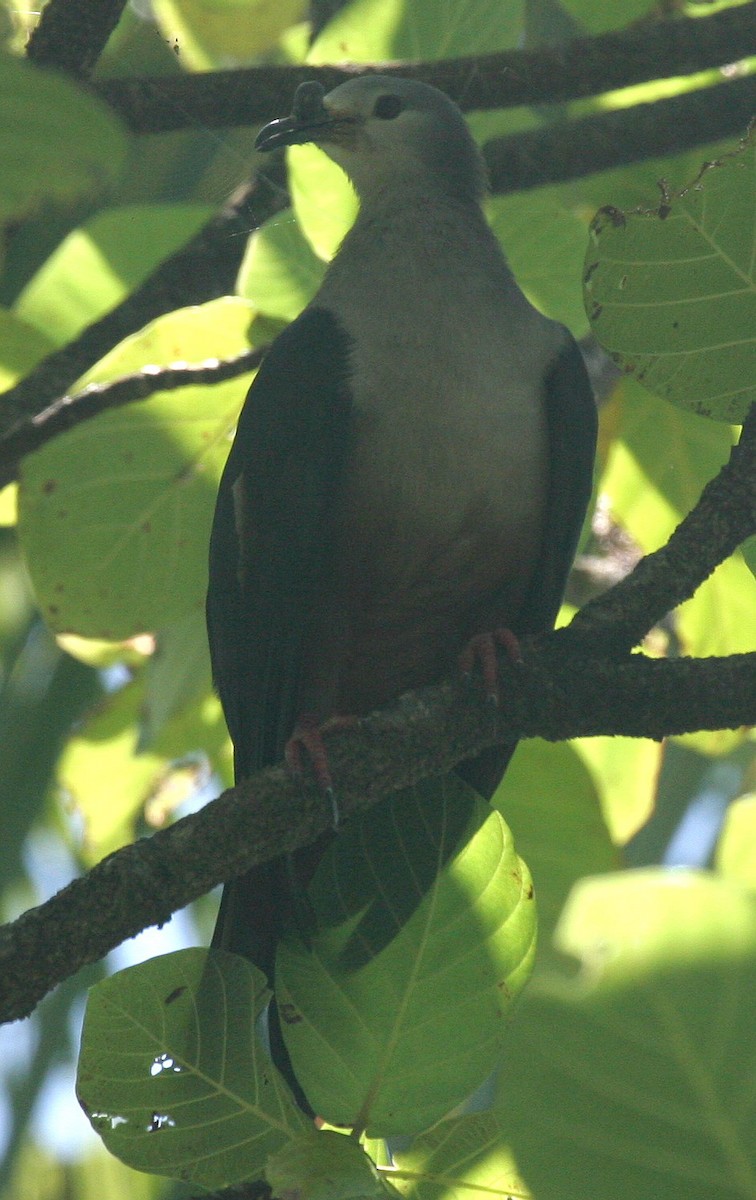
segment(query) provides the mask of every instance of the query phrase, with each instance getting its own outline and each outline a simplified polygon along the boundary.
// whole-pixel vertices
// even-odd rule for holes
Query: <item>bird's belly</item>
[[[423,412],[358,413],[337,543],[346,600],[344,648],[337,688],[339,711],[363,712],[409,689],[428,684],[447,675],[466,640],[474,633],[503,624],[515,625],[541,547],[546,471],[545,431],[540,403],[530,402],[503,411],[479,396],[474,420],[441,406],[430,423]]]

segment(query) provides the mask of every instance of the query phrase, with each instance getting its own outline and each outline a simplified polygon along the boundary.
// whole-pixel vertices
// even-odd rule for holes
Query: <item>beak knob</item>
[[[319,127],[330,122],[331,118],[323,103],[325,91],[321,84],[314,81],[309,81],[301,84],[297,89],[293,103],[291,116],[274,120],[263,127],[258,134],[254,144],[257,151],[265,152],[284,146],[310,141],[312,132]]]

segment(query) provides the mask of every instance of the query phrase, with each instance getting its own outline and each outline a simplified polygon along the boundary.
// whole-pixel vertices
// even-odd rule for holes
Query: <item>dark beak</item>
[[[308,82],[300,85],[295,95],[292,116],[274,120],[261,129],[255,141],[255,149],[264,152],[291,145],[319,141],[326,131],[338,124],[323,104],[324,90],[320,84],[315,82]]]

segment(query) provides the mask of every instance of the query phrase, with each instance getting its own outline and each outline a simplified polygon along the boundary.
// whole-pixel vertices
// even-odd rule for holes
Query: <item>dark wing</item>
[[[330,311],[316,308],[307,311],[279,336],[262,365],[246,399],[219,490],[210,543],[207,619],[213,674],[234,746],[237,780],[280,759],[294,725],[303,638],[316,606],[328,554],[329,512],[341,476],[349,433],[350,396],[348,384],[349,339]]]
[[[552,628],[561,603],[591,494],[597,432],[596,404],[585,364],[576,342],[567,333],[567,340],[547,373],[545,385],[549,448],[549,486],[544,524],[543,546],[515,630],[519,634],[537,633]]]
[[[552,628],[560,606],[592,490],[592,476],[596,445],[597,420],[595,400],[583,358],[574,340],[565,330],[566,342],[546,375],[545,386],[549,448],[549,484],[545,515],[543,543],[527,594],[513,627],[515,634],[534,634]],[[495,747],[458,766],[458,773],[485,797],[492,796],[516,747],[516,742]]]
[[[210,545],[207,620],[213,675],[234,745],[237,780],[279,760],[297,719],[297,696],[303,646],[309,620],[317,608],[323,575],[330,560],[329,516],[342,474],[350,429],[349,338],[329,311],[315,308],[304,313],[275,341],[249,392],[219,489]],[[249,956],[271,979],[280,927],[293,907],[293,864],[278,858],[226,884],[212,944]]]

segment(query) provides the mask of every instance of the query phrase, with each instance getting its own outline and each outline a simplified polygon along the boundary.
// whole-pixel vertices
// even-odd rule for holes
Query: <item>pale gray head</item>
[[[434,191],[461,201],[478,201],[483,193],[485,176],[481,155],[458,108],[445,94],[430,86],[419,82],[371,74],[346,81],[326,95],[317,83],[302,84],[295,97],[292,116],[268,124],[258,135],[256,146],[260,151],[306,142],[316,143],[347,173],[363,201],[387,191]]]

